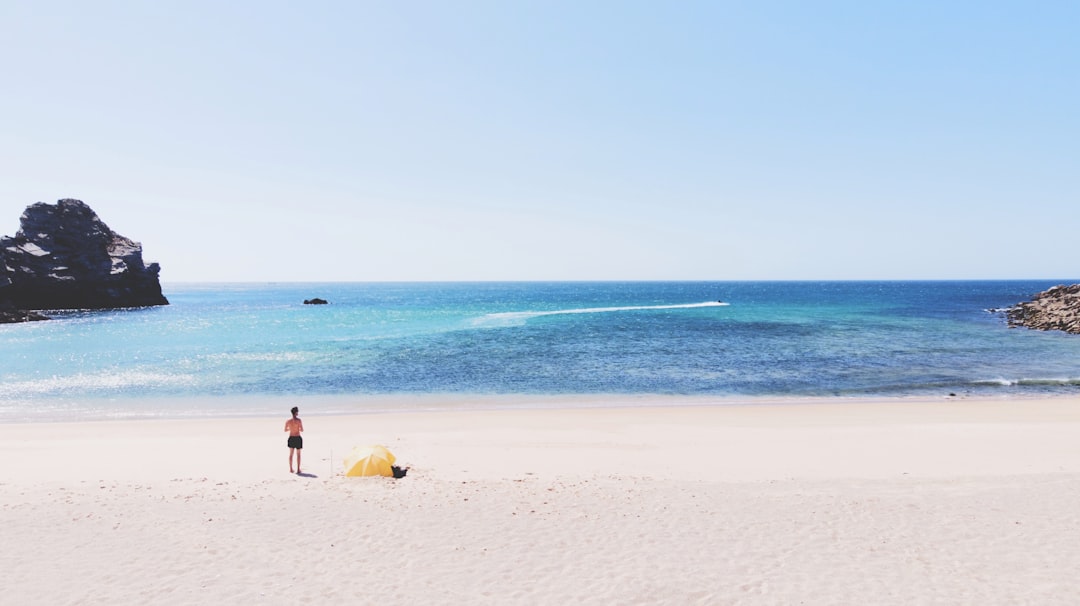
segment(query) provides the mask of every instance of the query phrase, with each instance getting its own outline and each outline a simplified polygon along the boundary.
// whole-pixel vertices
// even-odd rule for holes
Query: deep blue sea
[[[1008,328],[1002,316],[987,310],[1013,305],[1050,286],[1075,280],[1049,281],[879,282],[639,282],[166,284],[170,306],[105,312],[64,311],[53,321],[0,326],[0,420],[46,420],[280,412],[280,397],[343,396],[362,409],[365,398],[382,395],[688,395],[757,397],[1067,394],[1080,391],[1080,336]],[[329,300],[323,307],[301,304],[312,296]]]

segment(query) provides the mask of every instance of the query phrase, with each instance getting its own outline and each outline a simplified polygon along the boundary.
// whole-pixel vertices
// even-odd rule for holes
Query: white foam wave
[[[999,386],[1005,387],[1022,386],[1048,386],[1052,387],[1057,386],[1069,386],[1080,385],[1080,378],[1048,377],[1046,378],[1028,378],[1012,379],[998,378],[974,381],[974,385]]]
[[[971,383],[976,385],[997,386],[1002,386],[1007,387],[1015,385],[1018,381],[1002,378],[994,378],[992,379],[986,379],[976,380]]]
[[[39,380],[7,382],[0,384],[0,399],[6,399],[29,395],[42,395],[72,392],[111,390],[133,387],[165,385],[188,385],[194,380],[193,376],[180,374],[175,375],[136,371],[127,372],[107,372],[96,374],[79,374],[68,376],[56,376]]]
[[[648,310],[664,310],[687,309],[728,306],[728,303],[719,301],[709,301],[700,303],[661,305],[580,308],[558,310],[501,312],[488,314],[474,321],[475,326],[490,326],[495,325],[502,326],[522,323],[531,318],[554,315],[603,313]]]
[[[1080,379],[1074,378],[1052,378],[1022,378],[1017,383],[1023,386],[1072,386],[1080,384]]]
[[[267,362],[302,362],[307,360],[308,356],[300,352],[256,352],[254,353],[227,353],[213,354],[206,356],[206,359],[213,361]]]

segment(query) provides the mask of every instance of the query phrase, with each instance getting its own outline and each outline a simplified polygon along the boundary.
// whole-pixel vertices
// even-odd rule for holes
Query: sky
[[[0,0],[0,235],[14,235],[27,205],[73,197],[88,203],[112,229],[143,244],[144,260],[160,262],[162,282],[250,281],[1058,279],[1080,277],[1076,240],[1080,208],[1080,2],[597,1],[239,1],[72,2]]]

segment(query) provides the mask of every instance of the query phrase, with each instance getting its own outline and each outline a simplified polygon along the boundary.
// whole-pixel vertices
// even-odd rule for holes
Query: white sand
[[[2,425],[0,497],[3,525],[3,604],[295,604],[1073,604],[1080,592],[1080,398],[1013,401],[835,401],[771,405],[318,416],[305,408],[305,478],[288,474],[284,419],[23,424]],[[385,443],[411,470],[404,480],[342,478],[340,460],[354,444]]]

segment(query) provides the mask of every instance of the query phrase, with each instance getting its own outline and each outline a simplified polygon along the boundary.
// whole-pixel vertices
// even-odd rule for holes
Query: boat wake
[[[647,310],[666,310],[691,309],[728,306],[729,303],[717,301],[699,303],[664,305],[602,307],[536,311],[524,311],[491,313],[476,319],[473,324],[478,327],[497,327],[521,324],[530,319],[544,316],[574,314],[585,314],[619,312]]]

